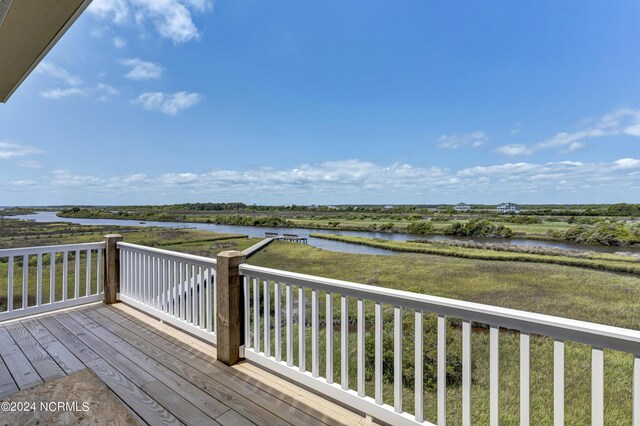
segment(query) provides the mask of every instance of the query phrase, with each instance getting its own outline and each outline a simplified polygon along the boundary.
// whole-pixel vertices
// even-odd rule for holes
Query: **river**
[[[38,222],[65,222],[86,225],[141,226],[164,227],[192,227],[197,229],[225,233],[243,234],[252,237],[264,238],[266,232],[287,233],[306,237],[310,233],[324,233],[401,241],[421,239],[428,240],[450,240],[473,241],[481,243],[508,244],[519,246],[534,246],[570,250],[583,250],[607,253],[614,253],[625,252],[640,253],[640,247],[622,247],[587,245],[556,241],[547,241],[516,238],[505,239],[497,238],[467,237],[436,235],[427,236],[396,233],[357,231],[327,230],[312,230],[301,228],[278,228],[183,222],[165,222],[109,219],[69,218],[58,217],[55,212],[38,212],[33,214],[14,216],[8,217],[23,220],[30,220]],[[350,253],[389,255],[397,253],[390,250],[376,248],[309,237],[309,245],[326,250]]]

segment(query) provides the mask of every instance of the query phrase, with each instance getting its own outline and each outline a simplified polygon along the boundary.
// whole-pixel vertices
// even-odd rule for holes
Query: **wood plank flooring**
[[[246,361],[229,367],[217,361],[214,347],[119,302],[113,305],[94,304],[48,315],[0,325],[0,398],[45,382],[89,368],[120,398],[141,424],[160,425],[274,425],[371,424],[367,419]]]

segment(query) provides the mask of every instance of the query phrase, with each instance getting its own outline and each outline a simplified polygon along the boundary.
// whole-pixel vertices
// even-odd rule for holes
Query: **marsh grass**
[[[472,241],[452,240],[408,240],[407,243],[416,243],[432,245],[438,247],[459,247],[472,249],[534,254],[543,255],[567,257],[600,260],[605,260],[640,263],[640,253],[636,254],[631,252],[611,254],[605,253],[601,253],[585,250],[576,250],[537,246],[521,246],[512,244],[498,243],[488,243]]]
[[[595,255],[588,257],[569,256],[556,254],[542,254],[518,251],[500,251],[481,248],[443,244],[426,244],[422,242],[395,241],[383,239],[325,234],[311,234],[312,237],[368,246],[406,253],[417,253],[483,260],[491,260],[511,262],[530,262],[563,265],[615,272],[621,272],[640,275],[640,263],[633,257],[610,255]]]

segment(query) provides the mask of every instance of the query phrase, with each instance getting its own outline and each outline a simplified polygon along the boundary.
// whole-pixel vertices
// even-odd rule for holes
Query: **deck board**
[[[352,422],[341,419],[336,419],[313,407],[302,404],[300,408],[296,408],[297,401],[289,402],[281,398],[283,394],[274,388],[274,383],[281,380],[273,376],[271,381],[265,381],[269,386],[260,386],[261,384],[254,381],[247,381],[248,377],[234,369],[218,362],[212,357],[206,354],[205,359],[193,358],[189,361],[192,365],[200,367],[204,374],[210,373],[212,377],[220,381],[221,385],[230,389],[235,389],[248,397],[265,410],[270,411],[287,423],[303,425],[328,424],[353,424]],[[149,330],[141,331],[141,327],[134,324],[127,324],[133,331],[138,332],[151,342],[160,339],[167,341],[162,347],[174,352],[179,357],[184,344],[180,344],[182,336],[186,336],[188,342],[190,337],[171,328],[161,324],[162,331],[156,330]],[[266,419],[257,419],[259,423],[264,424]],[[170,341],[175,337],[176,343]]]
[[[66,376],[66,374],[47,352],[27,330],[20,322],[7,327],[7,330],[27,358],[35,369],[43,381],[46,382],[62,377]]]
[[[169,386],[175,394],[180,395],[189,406],[183,411],[201,411],[214,419],[229,410],[228,406],[210,396],[180,375],[164,367],[152,357],[145,354],[92,320],[81,312],[77,311],[69,314],[73,318],[84,326],[90,327],[95,336],[106,343],[110,343],[113,349],[129,359],[140,368],[156,379],[159,384]],[[153,384],[150,389],[161,389],[161,385]],[[166,392],[157,392],[159,396],[163,396]],[[178,399],[172,397],[172,401]]]
[[[157,380],[154,380],[141,388],[165,407],[180,420],[186,424],[191,425],[198,425],[217,424],[212,418],[197,408],[186,399],[177,393],[171,388]]]
[[[125,339],[130,339],[138,342],[140,349],[150,356],[161,362],[164,367],[180,373],[214,397],[225,402],[253,422],[260,424],[275,424],[283,422],[313,424],[315,419],[296,412],[284,403],[273,398],[266,398],[260,391],[230,377],[227,372],[221,370],[217,362],[208,361],[194,356],[189,357],[189,353],[179,346],[164,340],[161,336],[154,334],[135,323],[126,323],[126,328],[117,324],[107,317],[101,315],[101,311],[97,310],[95,314],[104,317],[103,324],[107,327]],[[161,347],[157,346],[152,342],[162,343]]]
[[[112,365],[117,367],[126,377],[140,387],[154,380],[154,377],[137,367],[135,363],[114,349],[111,345],[104,342],[97,338],[85,328],[66,314],[62,314],[55,317],[60,323],[70,331],[75,333],[79,339],[93,350],[101,355],[99,356]]]
[[[63,311],[0,326],[0,398],[59,376],[90,368],[117,395],[141,424],[164,425],[197,424],[234,426],[291,424],[295,425],[340,424],[352,425],[369,423],[365,418],[311,392],[246,362],[230,367],[218,362],[214,347],[141,312],[121,303],[110,306],[96,304]]]
[[[269,406],[275,404],[274,411],[282,413],[281,404],[288,404],[295,414],[305,413],[316,418],[309,421],[313,422],[319,420],[324,423],[333,424],[371,424],[368,420],[294,384],[278,377],[259,367],[247,362],[243,362],[231,367],[216,362],[215,349],[203,342],[177,330],[169,325],[163,324],[143,313],[123,304],[118,304],[111,307],[99,307],[95,310],[109,317],[150,341],[161,339],[166,341],[165,350],[171,350],[175,347],[179,351],[190,350],[205,361],[206,368],[211,368],[211,363],[223,369],[226,377],[230,374],[236,380],[240,380],[271,395],[265,402]],[[200,364],[196,359],[191,359],[191,363]],[[303,415],[301,422],[309,418]],[[136,321],[125,322],[132,319]]]
[[[116,395],[146,422],[150,425],[178,425],[182,424],[176,418],[176,417],[159,404],[150,396],[125,377],[116,369],[101,358],[98,358],[87,362],[87,365]]]
[[[43,381],[38,374],[27,358],[22,352],[5,327],[0,326],[0,354],[11,376],[20,390],[25,389],[36,384],[43,383]]]
[[[18,391],[19,390],[17,385],[13,379],[2,358],[0,358],[0,399],[4,396]]]
[[[25,327],[43,347],[51,357],[60,367],[66,375],[69,375],[84,370],[86,367],[68,348],[61,343],[38,321],[34,320],[30,321],[26,321],[22,323]]]
[[[76,356],[80,360],[86,365],[89,361],[96,360],[99,356],[80,340],[80,339],[58,322],[54,316],[49,316],[47,317],[39,318],[38,322],[46,328],[52,335]]]

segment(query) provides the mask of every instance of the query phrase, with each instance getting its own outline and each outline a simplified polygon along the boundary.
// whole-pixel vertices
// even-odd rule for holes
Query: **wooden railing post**
[[[216,300],[217,304],[216,309],[217,313],[216,322],[216,334],[217,359],[225,364],[230,365],[237,363],[240,358],[240,347],[243,343],[243,323],[244,319],[243,304],[243,293],[242,278],[238,271],[238,266],[246,261],[246,256],[240,251],[225,251],[217,254],[216,278]]]
[[[120,270],[119,251],[117,247],[117,243],[123,241],[123,236],[116,234],[105,235],[105,251],[104,274],[105,283],[104,290],[105,295],[104,302],[106,304],[112,304],[117,302],[116,296],[119,291],[120,281]]]

